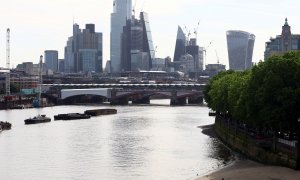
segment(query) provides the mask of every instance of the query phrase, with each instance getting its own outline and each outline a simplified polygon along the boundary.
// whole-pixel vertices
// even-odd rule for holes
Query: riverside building
[[[273,55],[280,55],[290,51],[299,51],[300,49],[300,34],[292,34],[291,32],[291,28],[288,23],[288,19],[286,17],[285,22],[286,23],[282,26],[282,30],[281,35],[278,35],[274,38],[270,38],[270,39],[266,44],[265,48],[264,57],[266,59]]]

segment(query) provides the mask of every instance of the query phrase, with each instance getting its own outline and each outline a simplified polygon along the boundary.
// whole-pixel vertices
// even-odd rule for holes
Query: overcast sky
[[[150,23],[154,44],[157,48],[157,57],[165,57],[169,56],[173,58],[178,25],[185,26],[192,32],[200,20],[200,25],[198,31],[198,44],[206,48],[212,40],[213,42],[207,50],[207,63],[217,63],[216,51],[217,52],[221,63],[228,65],[228,60],[226,38],[226,30],[242,30],[247,31],[256,35],[255,46],[253,60],[257,62],[263,58],[265,43],[269,38],[281,34],[281,27],[284,23],[284,20],[287,16],[293,34],[300,34],[300,15],[299,11],[300,5],[300,0],[252,0],[250,1],[242,0],[132,0],[136,7],[136,12],[143,10],[149,14]],[[68,37],[72,35],[72,29],[73,19],[83,29],[86,23],[95,23],[97,32],[103,32],[104,40],[104,64],[110,57],[110,15],[112,11],[113,0],[0,0],[0,67],[5,66],[6,52],[6,30],[9,26],[11,30],[11,65],[16,65],[23,62],[28,61],[38,62],[39,56],[43,54],[45,50],[58,50],[60,59],[64,57],[64,49]]]

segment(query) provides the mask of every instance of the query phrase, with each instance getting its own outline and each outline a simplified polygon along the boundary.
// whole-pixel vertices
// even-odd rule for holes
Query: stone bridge
[[[196,90],[172,89],[166,90],[168,89],[133,89],[111,88],[90,88],[88,89],[62,89],[60,97],[63,101],[68,98],[84,95],[100,96],[109,101],[111,105],[127,105],[130,101],[134,104],[149,104],[151,98],[170,99],[170,104],[173,105],[197,104],[203,104],[203,94],[201,90]]]

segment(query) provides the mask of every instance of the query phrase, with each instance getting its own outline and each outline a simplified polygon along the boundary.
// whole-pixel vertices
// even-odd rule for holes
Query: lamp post
[[[297,141],[296,150],[297,160],[296,164],[298,165],[296,165],[297,167],[295,168],[299,170],[300,168],[300,116],[297,120],[298,125],[297,130]]]

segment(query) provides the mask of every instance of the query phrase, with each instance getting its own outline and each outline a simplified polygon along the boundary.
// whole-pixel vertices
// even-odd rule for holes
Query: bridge
[[[154,98],[165,99],[170,99],[170,104],[173,105],[198,104],[203,104],[203,90],[204,84],[42,84],[45,86],[49,87],[53,86],[61,88],[60,100],[65,101],[71,98],[75,98],[77,96],[85,96],[89,95],[94,96],[98,96],[102,98],[102,101],[108,100],[111,105],[126,105],[130,101],[134,104],[150,104],[150,99]],[[66,88],[73,88],[76,87],[76,89],[63,89]]]

